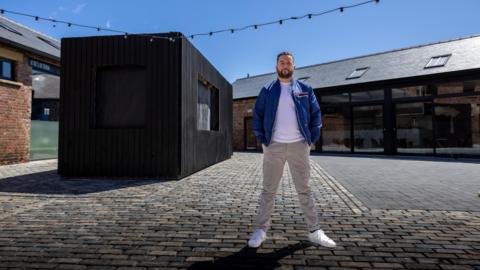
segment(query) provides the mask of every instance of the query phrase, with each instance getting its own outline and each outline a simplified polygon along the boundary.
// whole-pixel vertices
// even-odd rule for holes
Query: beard
[[[293,70],[284,69],[280,70],[277,67],[277,73],[279,77],[283,79],[287,79],[291,78],[293,74]]]

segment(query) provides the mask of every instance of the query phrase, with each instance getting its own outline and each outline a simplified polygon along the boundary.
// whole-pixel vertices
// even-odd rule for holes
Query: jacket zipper
[[[276,116],[278,108],[278,102],[279,104],[280,95],[279,98],[277,102],[276,103],[276,108],[274,112],[274,114],[271,130],[270,139],[268,143],[268,145],[269,145],[272,139],[273,135],[273,131],[274,131],[273,129],[275,128],[275,124]]]
[[[291,91],[291,95],[294,102],[295,109],[297,118],[297,123],[299,126],[301,132],[304,137],[308,142],[309,145],[310,143],[310,141],[308,141],[307,137],[304,132],[303,127],[304,126],[300,123],[298,122],[300,121],[299,118],[297,107],[297,103],[294,96],[293,91]]]

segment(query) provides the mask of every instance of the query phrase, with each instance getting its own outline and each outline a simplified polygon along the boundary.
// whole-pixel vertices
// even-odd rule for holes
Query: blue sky
[[[209,37],[198,37],[191,41],[230,82],[248,75],[257,75],[274,71],[275,57],[278,52],[285,50],[291,51],[295,55],[297,67],[315,64],[384,51],[473,35],[480,34],[480,26],[478,22],[479,0],[381,0],[379,4],[370,4],[340,13],[329,14],[308,20],[288,21],[281,25],[271,25],[254,30],[232,33],[223,33]],[[318,12],[365,1],[363,0],[255,0],[234,1],[218,0],[164,0],[160,1],[148,0],[127,1],[115,0],[52,0],[46,1],[30,0],[0,1],[0,8],[46,17],[94,26],[109,27],[132,33],[156,33],[174,31],[180,31],[187,35],[277,20],[282,18]],[[53,28],[51,23],[35,21],[31,19],[9,14],[4,14],[9,18],[56,38],[105,34],[110,33],[59,25]]]

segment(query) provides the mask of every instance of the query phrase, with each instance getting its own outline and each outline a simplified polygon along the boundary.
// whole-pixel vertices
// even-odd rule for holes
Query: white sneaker
[[[310,232],[308,237],[310,241],[323,246],[325,247],[329,247],[331,248],[336,247],[336,243],[331,239],[327,236],[325,234],[323,230],[317,230],[312,233],[311,234]]]
[[[248,242],[249,247],[254,248],[258,248],[266,238],[266,232],[261,229],[256,229],[252,236]]]

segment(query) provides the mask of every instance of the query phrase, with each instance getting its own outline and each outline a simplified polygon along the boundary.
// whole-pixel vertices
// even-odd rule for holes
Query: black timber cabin
[[[232,86],[196,48],[181,33],[172,32],[159,34],[102,36],[63,38],[61,42],[61,74],[58,171],[61,176],[136,177],[179,179],[231,157],[232,153]],[[165,38],[150,39],[152,35]]]

